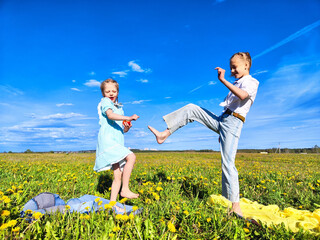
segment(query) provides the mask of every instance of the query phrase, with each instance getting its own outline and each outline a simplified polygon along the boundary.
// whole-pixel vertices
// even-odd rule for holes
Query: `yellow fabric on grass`
[[[300,227],[313,233],[320,233],[320,209],[317,209],[313,212],[305,210],[299,210],[289,207],[281,211],[277,205],[270,205],[266,206],[249,200],[250,199],[242,198],[240,200],[240,206],[242,210],[244,217],[250,219],[258,220],[267,225],[267,226],[274,225],[283,224],[294,232],[297,232]],[[227,208],[227,207],[231,208],[231,202],[222,196],[220,195],[211,195],[208,201],[209,204],[216,205],[220,205]]]

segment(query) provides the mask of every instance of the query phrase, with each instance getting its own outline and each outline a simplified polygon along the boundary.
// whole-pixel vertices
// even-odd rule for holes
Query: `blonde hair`
[[[231,58],[230,57],[230,62],[232,58],[236,56],[238,56],[242,59],[248,63],[248,69],[250,70],[252,64],[252,60],[250,55],[249,52],[238,52],[234,54],[233,54]]]
[[[117,81],[111,78],[109,78],[105,80],[101,83],[100,87],[103,97],[105,97],[104,94],[104,92],[106,84],[111,83],[115,84],[116,88],[119,94],[119,85]],[[115,102],[118,103],[118,96]]]

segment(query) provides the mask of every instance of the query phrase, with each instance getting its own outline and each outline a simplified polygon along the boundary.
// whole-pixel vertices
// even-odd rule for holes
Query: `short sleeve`
[[[255,96],[257,92],[259,84],[259,82],[253,78],[250,79],[242,83],[241,89],[247,92],[250,98]]]
[[[101,110],[103,115],[105,115],[106,111],[109,109],[113,110],[114,112],[114,105],[112,101],[108,98],[103,98],[101,102]]]

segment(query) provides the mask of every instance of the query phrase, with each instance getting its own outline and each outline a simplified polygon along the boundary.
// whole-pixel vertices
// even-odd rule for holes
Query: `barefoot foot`
[[[120,197],[131,199],[135,199],[139,197],[139,194],[134,193],[129,190],[130,191],[121,191],[120,195],[122,196]]]
[[[158,143],[158,144],[162,144],[171,134],[169,130],[167,128],[165,131],[161,132],[158,131],[154,128],[150,126],[148,126],[149,130],[154,134]]]

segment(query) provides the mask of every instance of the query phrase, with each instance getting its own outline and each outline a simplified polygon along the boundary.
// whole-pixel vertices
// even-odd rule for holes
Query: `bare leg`
[[[130,191],[129,187],[129,183],[131,174],[135,161],[136,158],[134,154],[132,153],[133,154],[129,154],[126,158],[127,162],[125,165],[123,172],[122,183],[123,183],[122,188],[120,194],[123,198],[124,197],[131,199],[138,198],[139,194],[134,193]]]
[[[239,202],[233,202],[232,205],[232,212],[234,212],[241,216],[243,216],[243,214],[241,210]]]
[[[169,130],[170,129],[167,129],[162,132],[157,131],[156,129],[150,126],[148,126],[149,130],[155,135],[156,139],[159,144],[162,144],[171,134]]]
[[[114,177],[111,188],[111,192],[110,201],[116,201],[117,199],[118,194],[120,190],[121,184],[122,173],[119,167],[119,165],[118,163],[113,165],[114,173]]]

